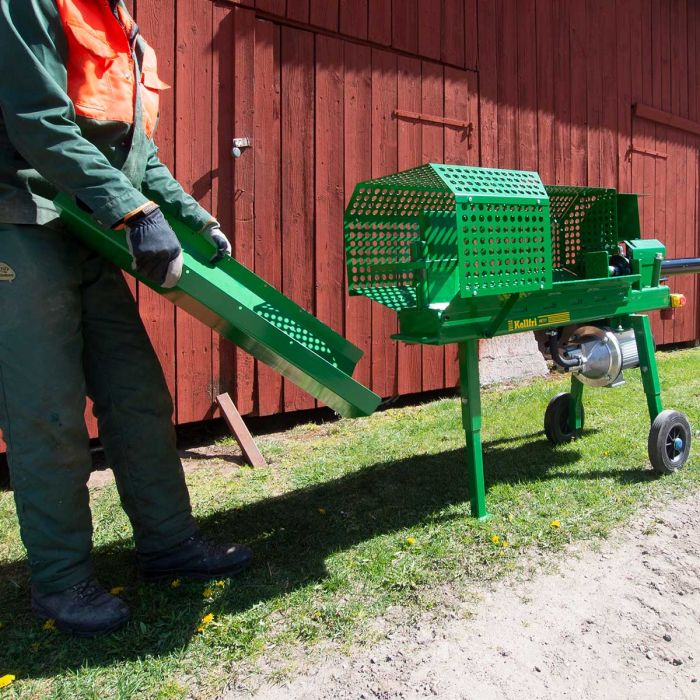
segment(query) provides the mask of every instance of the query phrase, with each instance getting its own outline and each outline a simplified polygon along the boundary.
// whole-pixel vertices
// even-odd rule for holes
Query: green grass
[[[497,577],[573,541],[601,537],[624,525],[641,506],[684,495],[700,484],[697,451],[683,472],[659,480],[649,469],[646,454],[648,418],[638,372],[630,372],[624,389],[586,391],[586,430],[582,440],[552,449],[541,434],[542,415],[550,397],[567,386],[565,378],[542,379],[511,390],[493,389],[484,392],[484,442],[490,521],[480,523],[470,519],[462,455],[463,435],[457,398],[383,412],[368,419],[300,427],[259,441],[272,466],[268,469],[232,469],[216,459],[188,472],[194,509],[203,530],[214,536],[250,542],[257,557],[251,572],[213,588],[211,597],[203,598],[204,584],[183,584],[176,588],[141,585],[135,576],[129,528],[112,485],[94,493],[96,567],[105,586],[125,586],[123,596],[132,608],[133,620],[126,630],[106,639],[80,641],[42,629],[29,612],[28,582],[10,493],[0,493],[0,674],[13,673],[18,681],[0,692],[0,697],[101,698],[158,698],[213,697],[231,676],[245,680],[262,653],[278,661],[280,673],[305,646],[332,639],[344,645],[373,638],[377,633],[373,623],[391,606],[403,606],[406,615],[469,599],[479,582]],[[685,411],[694,425],[700,428],[700,349],[659,355],[665,405]],[[201,618],[211,611],[214,620],[198,633]]]

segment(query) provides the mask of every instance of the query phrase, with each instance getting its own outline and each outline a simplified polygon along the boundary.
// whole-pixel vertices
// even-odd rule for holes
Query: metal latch
[[[232,157],[239,158],[242,154],[243,150],[252,147],[252,139],[248,137],[244,137],[240,138],[234,138],[232,146]]]

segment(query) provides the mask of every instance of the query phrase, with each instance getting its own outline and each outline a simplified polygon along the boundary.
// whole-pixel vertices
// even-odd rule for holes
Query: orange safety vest
[[[68,78],[68,94],[74,105],[77,115],[99,121],[119,121],[129,124],[134,124],[136,95],[134,58],[129,40],[135,22],[122,6],[118,6],[119,22],[111,10],[109,0],[56,0],[68,44],[67,74]],[[171,87],[158,78],[156,55],[152,48],[140,37],[144,47],[140,78],[144,130],[148,138],[152,138],[157,123],[159,108],[159,91]]]

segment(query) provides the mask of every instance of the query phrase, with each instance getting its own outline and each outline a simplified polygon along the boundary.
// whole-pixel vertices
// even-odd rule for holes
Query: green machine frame
[[[543,331],[553,360],[572,375],[571,392],[554,397],[545,414],[545,432],[553,443],[569,441],[581,434],[584,420],[583,392],[586,382],[595,386],[616,386],[622,382],[622,370],[640,366],[650,417],[649,456],[658,472],[676,471],[689,456],[691,432],[684,414],[663,410],[649,319],[643,312],[674,307],[684,301],[663,284],[661,274],[700,271],[700,260],[665,261],[665,246],[657,240],[641,240],[637,197],[606,188],[544,186],[537,173],[439,164],[428,165],[358,184],[345,212],[344,226],[349,294],[363,295],[398,312],[400,341],[435,345],[458,343],[463,424],[466,433],[468,481],[473,516],[487,517],[482,451],[478,340],[526,331]]]

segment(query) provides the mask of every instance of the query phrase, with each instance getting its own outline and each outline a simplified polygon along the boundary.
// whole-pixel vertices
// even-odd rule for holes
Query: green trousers
[[[10,471],[23,543],[26,547],[33,584],[44,593],[58,592],[91,576],[92,526],[87,483],[92,467],[84,415],[86,395],[92,399],[107,460],[113,470],[122,504],[130,519],[138,551],[147,554],[175,546],[196,532],[180,459],[176,451],[171,399],[159,364],[137,312],[136,305],[120,271],[59,228],[0,224],[0,425],[7,443]]]

